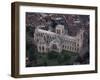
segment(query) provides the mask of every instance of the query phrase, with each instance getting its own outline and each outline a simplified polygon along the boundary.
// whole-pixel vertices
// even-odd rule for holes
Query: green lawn
[[[71,65],[74,64],[74,63],[76,59],[79,56],[78,53],[73,53],[73,52],[65,51],[64,49],[61,53],[56,52],[52,51],[48,53],[38,53],[38,52],[31,53],[32,54],[32,56],[30,55],[31,57],[30,58],[31,58],[31,62],[32,62],[32,56],[33,56],[33,60],[35,60],[36,63],[31,63],[32,68],[33,66],[56,66],[56,65]],[[31,51],[31,52],[33,52]]]

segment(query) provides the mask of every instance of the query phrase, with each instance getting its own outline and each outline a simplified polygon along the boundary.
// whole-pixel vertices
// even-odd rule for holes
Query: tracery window
[[[57,49],[57,45],[55,44],[53,44],[52,48],[55,49]]]

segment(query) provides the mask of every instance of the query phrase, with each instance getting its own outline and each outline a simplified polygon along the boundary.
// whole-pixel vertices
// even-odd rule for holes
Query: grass
[[[36,66],[50,66],[63,65],[70,65],[74,64],[75,60],[78,56],[78,53],[75,53],[63,50],[61,53],[56,52],[52,51],[47,53],[37,53],[39,52],[30,53],[33,55],[29,58],[31,58],[31,67]],[[36,58],[34,58],[33,57],[33,61],[35,59],[36,63],[32,63],[32,56]],[[32,52],[31,50],[30,52]]]

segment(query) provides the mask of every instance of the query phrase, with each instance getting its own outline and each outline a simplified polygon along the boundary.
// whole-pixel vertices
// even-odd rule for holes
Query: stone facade
[[[39,29],[41,28],[36,28],[34,34],[34,42],[37,47],[38,52],[42,53],[46,53],[50,51],[55,51],[60,53],[62,50],[65,50],[77,53],[79,53],[82,48],[83,42],[83,36],[84,30],[80,30],[77,34],[76,36],[69,36],[69,35],[65,33],[64,25],[57,25],[54,32],[49,31],[51,30],[46,31],[48,30]]]

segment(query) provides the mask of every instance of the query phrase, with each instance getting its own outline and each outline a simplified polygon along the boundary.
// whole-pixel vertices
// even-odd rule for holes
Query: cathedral
[[[76,36],[72,36],[68,35],[68,31],[63,28],[66,26],[59,24],[58,23],[53,31],[52,30],[52,29],[47,30],[39,28],[39,27],[36,28],[34,34],[34,43],[37,47],[38,52],[42,53],[46,53],[50,51],[54,51],[59,53],[63,51],[61,50],[72,51],[70,52],[80,53],[81,50],[83,45],[83,39],[84,35],[83,37],[84,32],[85,31],[80,29]],[[42,26],[41,24],[40,27]]]

